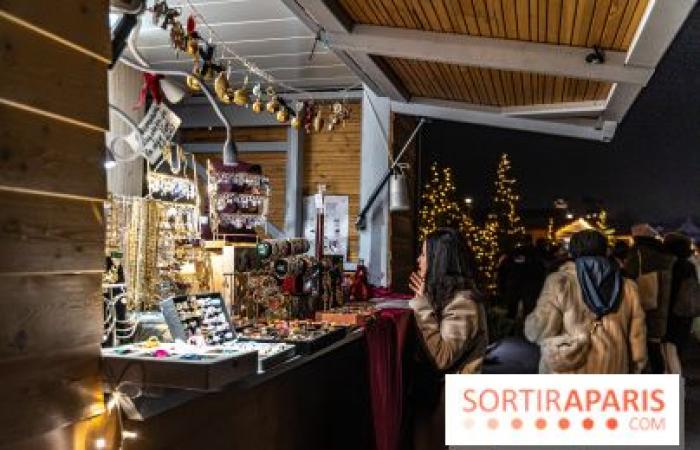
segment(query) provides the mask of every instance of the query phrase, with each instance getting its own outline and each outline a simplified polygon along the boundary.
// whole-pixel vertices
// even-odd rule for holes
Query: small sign
[[[143,148],[143,153],[150,164],[155,164],[161,156],[162,148],[171,142],[181,123],[181,119],[162,102],[158,104],[153,103],[139,125],[142,132]]]

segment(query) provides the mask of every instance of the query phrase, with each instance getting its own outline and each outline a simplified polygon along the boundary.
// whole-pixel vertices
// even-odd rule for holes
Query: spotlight
[[[106,153],[104,163],[104,168],[107,170],[113,169],[117,166],[117,162],[114,157],[112,153],[108,148],[105,153]]]
[[[597,45],[593,47],[593,52],[588,54],[585,59],[586,62],[590,64],[601,64],[605,63],[605,56],[603,50]]]
[[[106,440],[103,438],[99,438],[95,440],[94,444],[94,448],[97,449],[105,449],[106,447]]]

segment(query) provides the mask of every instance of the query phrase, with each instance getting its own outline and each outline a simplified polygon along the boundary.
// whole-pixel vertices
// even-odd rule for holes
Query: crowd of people
[[[522,335],[540,347],[539,372],[603,374],[681,373],[680,357],[687,350],[693,317],[700,316],[700,272],[692,240],[679,233],[670,233],[661,238],[647,223],[632,227],[633,246],[620,241],[611,246],[606,236],[595,230],[585,230],[572,235],[566,246],[554,250],[542,242],[518,247],[500,260],[498,272],[498,291],[509,317],[522,320]],[[488,349],[487,302],[474,283],[474,269],[470,251],[459,232],[446,228],[431,233],[423,244],[417,271],[411,276],[410,286],[416,296],[411,302],[423,351],[431,366],[425,379],[430,386],[424,389],[423,407],[417,405],[414,424],[414,448],[440,448],[444,443],[444,373],[479,373]]]

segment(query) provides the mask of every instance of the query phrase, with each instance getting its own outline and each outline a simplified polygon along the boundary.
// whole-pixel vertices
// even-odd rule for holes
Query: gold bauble
[[[214,83],[214,89],[216,94],[220,101],[224,103],[231,103],[230,90],[229,84],[225,74],[222,71],[217,77]]]
[[[190,75],[186,77],[186,83],[189,89],[193,91],[198,92],[202,89],[199,81],[196,76]]]
[[[261,100],[259,98],[257,99],[256,99],[252,105],[252,108],[253,112],[258,113],[262,112],[264,106]]]
[[[277,111],[276,116],[276,120],[281,123],[286,123],[289,118],[289,114],[286,108],[282,107]]]
[[[279,103],[276,96],[273,96],[270,101],[267,102],[266,106],[266,110],[270,113],[275,113],[279,107]]]
[[[192,56],[195,57],[199,56],[199,47],[196,39],[190,37],[187,41],[186,52]]]
[[[247,89],[243,88],[239,89],[237,89],[234,93],[233,103],[239,106],[245,106],[248,102],[248,93]]]
[[[312,123],[313,127],[314,132],[320,132],[323,128],[324,124],[324,120],[319,109],[319,111],[314,118]]]
[[[299,129],[301,125],[301,121],[298,115],[291,119],[291,126],[295,129]]]

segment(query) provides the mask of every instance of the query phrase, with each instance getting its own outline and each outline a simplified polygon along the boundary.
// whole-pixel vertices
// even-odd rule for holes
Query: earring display
[[[347,336],[348,328],[327,322],[315,322],[304,320],[283,321],[261,322],[253,326],[243,329],[239,340],[245,342],[249,341],[258,342],[282,342],[296,345],[297,353],[304,355],[311,354]]]
[[[217,293],[173,297],[163,301],[160,306],[173,338],[184,342],[202,345],[218,345],[234,341],[237,334],[230,324],[230,319],[222,296]]]
[[[255,228],[264,226],[267,220],[270,190],[270,183],[269,178],[263,175],[246,171],[241,167],[229,167],[208,161],[208,183],[209,211],[211,228],[214,236],[223,235],[251,234]]]

